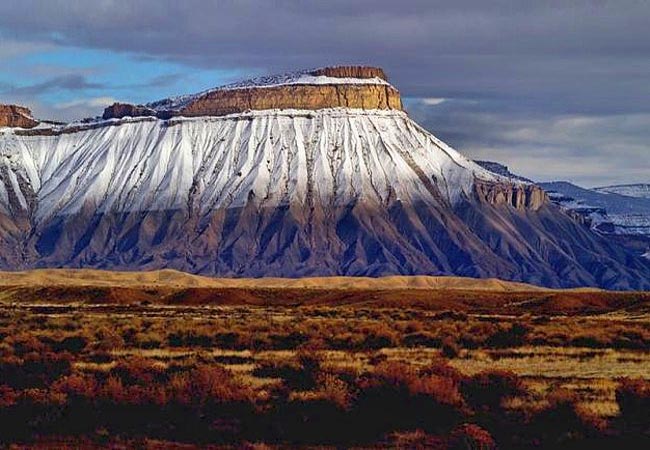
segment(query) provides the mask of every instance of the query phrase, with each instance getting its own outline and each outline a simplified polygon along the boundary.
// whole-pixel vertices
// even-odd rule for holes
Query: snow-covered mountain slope
[[[249,201],[260,207],[276,208],[281,205],[319,203],[325,205],[345,205],[354,200],[381,207],[395,198],[405,202],[431,201],[432,195],[441,195],[452,204],[471,194],[474,178],[497,182],[500,177],[478,166],[424,131],[400,111],[372,111],[339,109],[310,112],[293,110],[259,111],[231,116],[178,119],[167,121],[144,119],[124,120],[117,126],[91,127],[83,131],[45,136],[17,136],[9,131],[0,135],[0,162],[8,174],[0,183],[0,208],[7,212],[11,207],[29,208],[25,197],[38,192],[36,207],[30,213],[37,226],[57,216],[70,216],[88,208],[99,213],[174,210],[190,207],[203,217],[215,210],[244,207]],[[435,194],[419,177],[422,171],[437,188]],[[9,191],[16,193],[18,204],[10,206]],[[18,180],[24,180],[28,193],[21,188]]]
[[[640,184],[635,184],[617,185],[594,188],[593,190],[599,192],[617,194],[627,196],[629,197],[644,198],[650,199],[650,184],[638,183]]]

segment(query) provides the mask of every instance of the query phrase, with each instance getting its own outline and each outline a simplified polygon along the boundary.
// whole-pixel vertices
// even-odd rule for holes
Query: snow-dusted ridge
[[[627,188],[617,192],[617,186],[606,188],[585,189],[567,182],[539,183],[548,193],[550,199],[564,209],[575,212],[589,219],[592,227],[597,231],[609,234],[630,235],[643,235],[650,236],[650,198],[646,198],[641,195],[633,196],[623,194],[622,192],[629,192],[629,186],[623,186]]]
[[[650,199],[650,183],[639,183],[637,184],[632,184],[616,185],[599,187],[592,189],[595,191],[616,194],[623,195],[631,197],[640,198],[646,198]]]

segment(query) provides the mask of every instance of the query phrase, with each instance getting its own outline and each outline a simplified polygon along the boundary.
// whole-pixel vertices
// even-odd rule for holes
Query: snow
[[[617,234],[633,234],[646,235],[650,236],[650,215],[638,213],[640,214],[609,214],[608,217],[616,227]]]
[[[646,198],[650,199],[650,184],[628,184],[624,185],[617,185],[595,188],[594,189],[595,191],[602,192],[617,194],[631,197],[640,198]]]
[[[607,192],[604,188],[592,189],[585,189],[567,182],[552,182],[539,184],[548,192],[550,199],[565,209],[574,211],[590,218],[593,227],[597,228],[603,224],[612,224],[615,234],[626,235],[650,235],[650,198],[626,196],[616,192]]]
[[[646,257],[644,258],[650,259],[650,250],[649,250],[644,254],[641,256],[644,257]]]
[[[166,121],[149,118],[112,119],[103,124],[95,123],[80,131],[47,136],[23,136],[8,132],[0,135],[0,209],[9,210],[7,189],[20,190],[19,178],[36,194],[36,209],[30,212],[36,224],[58,215],[74,214],[83,208],[92,208],[98,212],[182,209],[196,211],[202,216],[216,209],[241,207],[251,200],[261,207],[295,203],[348,204],[352,199],[382,205],[395,198],[408,202],[439,202],[421,177],[425,177],[438,187],[448,202],[456,203],[465,195],[470,195],[474,179],[512,182],[480,167],[418,126],[402,111],[376,110],[329,109],[316,111],[296,110],[266,110],[220,117],[176,118]],[[21,209],[30,207],[21,200]]]

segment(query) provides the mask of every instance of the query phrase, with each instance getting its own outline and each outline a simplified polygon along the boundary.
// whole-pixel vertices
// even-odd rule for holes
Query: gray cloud
[[[87,2],[54,0],[25,0],[0,3],[0,29],[12,38],[124,51],[206,67],[239,68],[273,71],[336,63],[364,62],[383,66],[406,95],[453,97],[472,96],[477,94],[502,97],[523,107],[569,112],[609,112],[613,106],[623,111],[647,110],[650,106],[637,98],[650,95],[650,28],[650,6],[646,0],[610,1],[540,1],[536,2],[464,0],[452,2],[428,1],[355,1],[331,0],[327,2],[259,1],[236,1],[100,0],[89,6]]]
[[[45,81],[25,86],[5,86],[3,90],[3,94],[20,97],[29,96],[37,96],[49,92],[60,90],[67,90],[74,91],[90,89],[102,89],[104,85],[88,81],[85,76],[76,74],[68,74],[49,79]]]
[[[516,173],[541,181],[566,180],[585,186],[622,183],[647,182],[650,176],[650,113],[594,115],[567,114],[559,115],[537,114],[528,115],[491,108],[481,104],[449,99],[434,106],[413,99],[407,104],[412,117],[439,137],[473,159],[498,161],[506,164]]]
[[[426,126],[470,153],[489,153],[520,166],[527,175],[546,179],[551,163],[542,165],[538,155],[545,152],[572,164],[558,164],[559,175],[588,183],[602,175],[625,181],[634,168],[620,160],[619,154],[642,163],[635,166],[647,168],[648,154],[647,116],[650,107],[650,49],[650,3],[646,0],[591,0],[522,2],[518,0],[395,1],[391,0],[330,0],[326,2],[250,1],[99,0],[94,2],[52,0],[24,0],[0,3],[0,34],[13,42],[57,44],[128,52],[146,58],[163,59],[198,67],[272,72],[330,64],[363,63],[383,66],[405,97],[452,99],[436,105],[426,105],[431,111],[409,105]],[[559,127],[569,117],[597,120],[591,128]],[[627,120],[642,120],[642,125],[630,131]]]

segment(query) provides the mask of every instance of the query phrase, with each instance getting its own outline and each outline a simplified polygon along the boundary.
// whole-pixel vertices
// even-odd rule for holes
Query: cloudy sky
[[[172,95],[197,91],[245,77],[332,64],[366,64],[382,66],[404,97],[409,114],[428,129],[469,156],[503,162],[516,172],[540,181],[566,179],[586,186],[650,181],[650,0],[583,1],[503,0],[403,1],[386,0],[270,1],[135,0],[24,0],[0,2],[0,101],[29,105],[39,117],[67,120],[100,114],[103,107],[114,101],[145,102]]]

